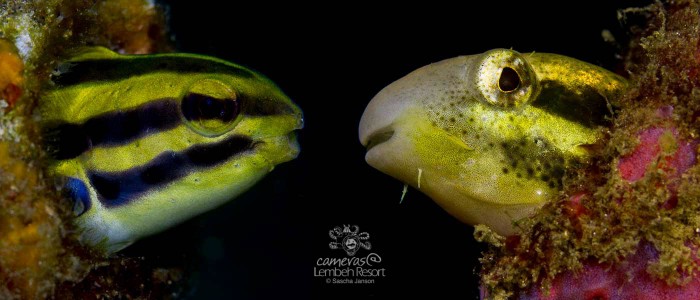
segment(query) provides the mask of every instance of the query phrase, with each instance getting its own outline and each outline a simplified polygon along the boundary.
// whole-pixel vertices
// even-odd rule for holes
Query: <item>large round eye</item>
[[[489,104],[504,108],[513,108],[518,107],[533,100],[539,94],[539,84],[535,72],[522,55],[516,51],[504,49],[497,49],[485,52],[476,67],[474,80],[477,92],[482,100]]]
[[[181,102],[181,109],[182,115],[187,125],[196,132],[205,136],[214,137],[230,131],[235,125],[240,109],[236,93],[227,86],[218,81],[210,79],[204,79],[196,82],[189,87],[182,97]]]

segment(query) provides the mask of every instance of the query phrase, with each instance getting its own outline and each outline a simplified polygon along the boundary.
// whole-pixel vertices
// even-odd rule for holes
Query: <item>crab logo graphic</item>
[[[355,225],[343,225],[342,229],[338,226],[329,231],[329,235],[334,241],[329,243],[330,249],[337,249],[341,247],[346,252],[348,256],[354,256],[361,247],[367,250],[371,250],[371,244],[369,241],[369,234],[366,232],[359,232],[359,226]]]

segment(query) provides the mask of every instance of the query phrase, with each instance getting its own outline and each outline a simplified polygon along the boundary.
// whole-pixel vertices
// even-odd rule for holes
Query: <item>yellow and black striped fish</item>
[[[277,165],[295,158],[300,151],[293,131],[302,128],[302,112],[273,82],[261,75],[244,67],[211,57],[191,54],[120,55],[104,48],[88,48],[58,66],[52,77],[55,87],[42,97],[40,107],[45,144],[53,159],[49,170],[56,175],[67,178],[66,189],[72,197],[78,224],[84,229],[83,240],[108,252],[118,251],[141,237],[155,233],[195,215],[213,208],[245,191]]]

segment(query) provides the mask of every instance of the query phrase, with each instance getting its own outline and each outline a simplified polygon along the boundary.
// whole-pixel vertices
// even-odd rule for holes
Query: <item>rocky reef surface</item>
[[[106,257],[82,246],[76,241],[76,230],[70,222],[71,214],[60,189],[61,183],[45,175],[44,169],[46,157],[42,149],[35,111],[43,90],[51,86],[49,76],[56,62],[61,60],[69,50],[77,47],[97,45],[108,47],[121,53],[147,53],[168,51],[172,49],[162,8],[146,0],[88,1],[39,0],[35,1],[9,0],[0,2],[0,299],[84,299],[117,298],[121,299],[174,298],[181,292],[183,276],[180,266],[164,266],[147,259],[121,256]]]

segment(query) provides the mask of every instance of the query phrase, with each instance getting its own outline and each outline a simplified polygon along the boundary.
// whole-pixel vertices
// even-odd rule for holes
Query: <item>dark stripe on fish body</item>
[[[53,157],[60,160],[69,159],[79,156],[93,147],[102,146],[114,146],[123,145],[139,138],[177,127],[181,121],[179,109],[179,101],[172,99],[163,99],[150,102],[129,110],[105,113],[94,117],[82,124],[64,123],[47,127],[45,131],[47,145]]]
[[[180,107],[183,115],[188,121],[217,119],[225,123],[233,121],[240,112],[247,116],[264,116],[290,114],[294,112],[293,107],[280,101],[260,99],[255,101],[245,96],[241,96],[237,99],[221,99],[206,95],[197,93],[189,93],[184,96]]]
[[[582,86],[582,90],[576,91],[569,89],[565,86],[553,81],[541,81],[542,90],[537,98],[531,105],[547,111],[555,115],[590,128],[594,128],[598,126],[611,126],[611,114],[606,98],[593,88]]]
[[[296,112],[292,104],[288,104],[281,101],[277,101],[272,99],[250,99],[244,95],[239,96],[239,101],[241,104],[241,109],[242,113],[248,116],[261,116],[284,115],[290,115]]]
[[[252,72],[243,68],[201,58],[193,57],[160,55],[156,56],[150,55],[145,55],[141,56],[132,56],[122,59],[118,58],[80,61],[70,61],[66,62],[67,70],[57,75],[52,75],[51,80],[58,86],[67,86],[89,82],[102,81],[117,81],[154,72],[193,73],[221,73],[230,74],[239,77],[251,78],[255,76]]]
[[[92,185],[99,194],[99,199],[105,207],[114,207],[127,204],[150,190],[164,186],[185,176],[193,170],[211,168],[228,160],[232,157],[254,148],[257,143],[245,136],[233,136],[217,143],[194,146],[181,152],[174,152],[170,151],[164,152],[146,164],[120,172],[108,172],[88,171],[88,177]]]

